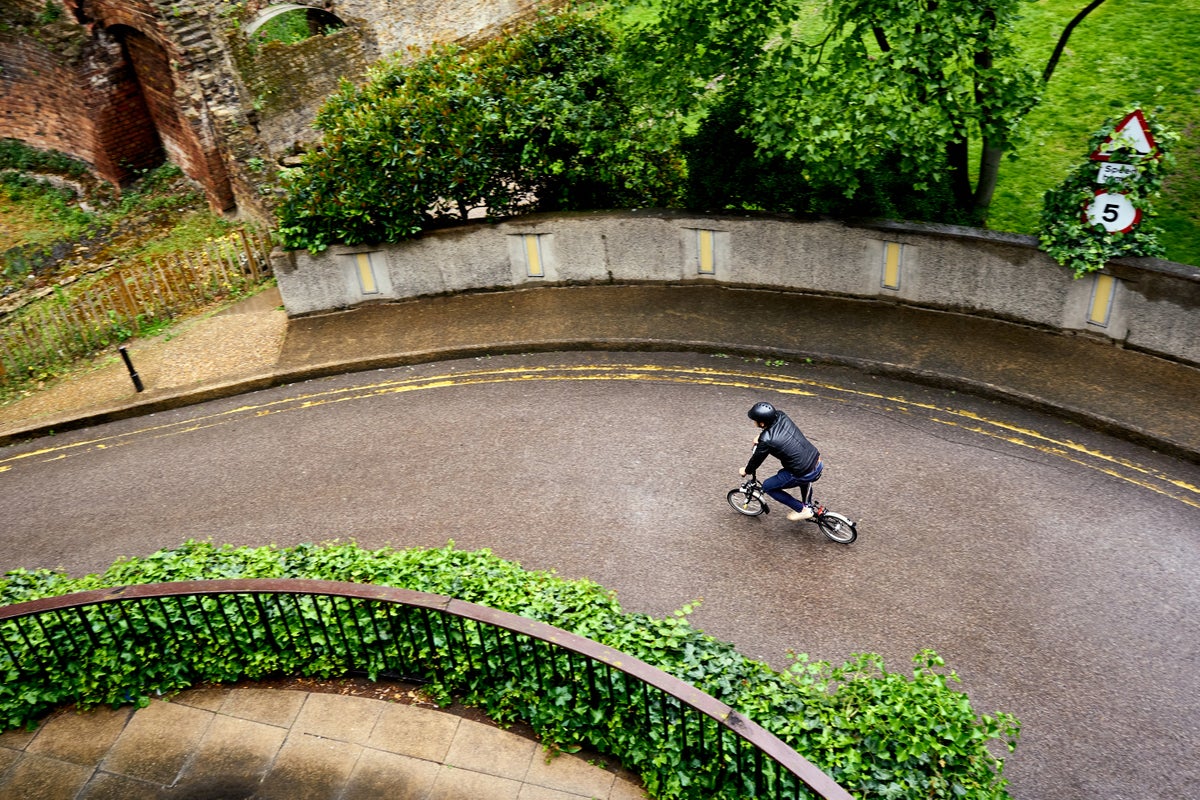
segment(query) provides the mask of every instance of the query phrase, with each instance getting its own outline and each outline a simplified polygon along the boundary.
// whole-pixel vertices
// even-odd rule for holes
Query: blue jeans
[[[801,511],[806,507],[803,501],[783,490],[800,486],[800,496],[807,499],[811,483],[820,477],[823,467],[823,463],[819,462],[812,472],[800,477],[794,475],[786,469],[782,469],[776,474],[762,483],[763,489],[769,496],[795,511]]]

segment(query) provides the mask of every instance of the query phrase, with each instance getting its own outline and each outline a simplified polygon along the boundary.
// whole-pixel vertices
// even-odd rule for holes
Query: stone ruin
[[[466,42],[488,36],[547,5],[547,0],[322,0],[285,3],[253,0],[0,0],[0,138],[14,139],[40,149],[57,150],[86,163],[95,175],[118,187],[168,160],[201,186],[212,209],[229,214],[267,221],[275,198],[273,174],[319,137],[312,123],[322,102],[343,80],[360,81],[374,61],[438,42]],[[286,14],[302,15],[312,35],[293,44],[261,40],[263,25]]]

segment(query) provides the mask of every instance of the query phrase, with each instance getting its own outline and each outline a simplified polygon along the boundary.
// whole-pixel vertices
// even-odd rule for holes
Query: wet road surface
[[[837,663],[858,652],[880,652],[897,672],[922,648],[933,648],[956,670],[977,712],[1008,711],[1023,723],[1022,741],[1005,770],[1015,798],[1200,798],[1200,468],[1046,416],[985,400],[834,368],[689,354],[573,353],[484,358],[339,376],[46,438],[0,450],[0,567],[59,567],[76,574],[103,569],[120,555],[142,555],[195,538],[250,545],[352,538],[362,545],[487,547],[530,568],[590,578],[616,590],[626,609],[661,615],[701,598],[693,624],[780,668],[789,649]],[[744,412],[758,398],[786,409],[822,451],[828,467],[816,497],[859,521],[860,539],[850,547],[827,542],[811,524],[788,523],[779,507],[763,518],[741,518],[724,504],[755,433]]]

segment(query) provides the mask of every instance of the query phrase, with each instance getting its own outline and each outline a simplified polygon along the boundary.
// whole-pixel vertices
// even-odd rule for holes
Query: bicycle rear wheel
[[[825,512],[813,519],[826,537],[835,542],[846,544],[854,542],[857,537],[856,524],[846,517],[835,512]]]
[[[739,487],[729,491],[727,495],[727,501],[734,510],[741,514],[749,516],[757,516],[766,512],[767,506],[759,495],[747,492],[744,488]]]

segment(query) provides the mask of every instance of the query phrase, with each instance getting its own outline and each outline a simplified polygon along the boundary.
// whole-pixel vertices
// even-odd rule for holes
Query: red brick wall
[[[40,42],[8,33],[0,34],[0,137],[19,139],[35,147],[64,151],[92,163],[92,127],[74,70],[70,65],[61,63],[61,56],[49,50]]]
[[[322,98],[337,77],[357,78],[370,59],[438,38],[454,38],[493,28],[498,22],[560,0],[303,0],[310,7],[327,6],[352,28],[345,35],[312,42],[276,66],[259,64],[251,76],[238,74],[233,64],[242,45],[228,36],[226,12],[254,11],[277,0],[197,0],[0,0],[0,137],[15,138],[41,148],[56,149],[87,162],[102,177],[118,184],[166,156],[204,187],[211,206],[225,211],[239,199],[250,208],[270,197],[270,187],[257,181],[263,160],[315,135],[310,123]],[[264,77],[264,72],[274,72],[272,86],[245,86]],[[47,3],[63,8],[57,21],[47,19]],[[303,64],[293,61],[299,54],[311,59]]]
[[[172,162],[176,163],[189,175],[196,172],[196,162],[201,161],[180,120],[174,95],[175,87],[167,56],[163,49],[144,35],[132,29],[121,27],[112,30],[123,42],[144,99],[143,104]],[[122,124],[121,119],[114,119],[114,126],[118,131]]]
[[[124,56],[119,44],[110,38],[113,57],[105,62],[96,64],[80,76],[86,85],[95,87],[106,86],[108,91],[91,93],[88,97],[91,117],[95,126],[96,165],[122,182],[134,176],[136,172],[156,166],[164,161],[163,148],[133,67]]]
[[[159,42],[169,40],[161,30],[152,6],[144,0],[69,1],[61,18],[50,25],[38,20],[46,0],[4,0],[7,9],[11,3],[16,26],[0,33],[0,137],[17,139],[36,147],[61,151],[87,162],[100,177],[120,185],[142,170],[161,164],[165,155],[204,187],[211,205],[223,210],[235,205],[226,170],[209,124],[203,99],[195,91],[179,93],[170,61],[176,57]]]
[[[28,36],[0,33],[0,137],[17,139],[37,148],[59,150],[90,164],[99,176],[118,185],[132,176],[134,169],[143,169],[163,162],[162,150],[133,71],[116,40],[104,34],[85,38],[82,27],[71,47]]]

